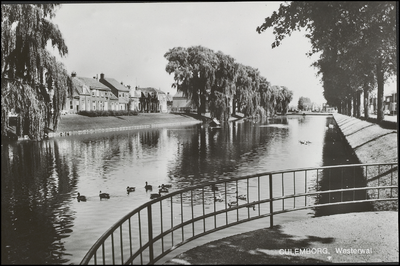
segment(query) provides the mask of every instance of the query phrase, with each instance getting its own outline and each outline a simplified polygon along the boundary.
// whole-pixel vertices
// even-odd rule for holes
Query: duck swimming
[[[105,198],[105,199],[109,199],[110,197],[111,196],[107,193],[102,193],[100,190],[99,195],[100,199]]]
[[[246,195],[242,195],[244,194],[236,196],[237,199],[243,200],[247,200],[247,199]]]
[[[131,187],[127,186],[127,189],[126,187],[128,194],[130,192],[134,192],[135,191],[135,187]]]
[[[163,187],[162,186],[159,190],[159,193],[168,193],[169,192],[168,189],[169,188]]]
[[[79,191],[77,194],[77,199],[79,203],[81,201],[86,202],[86,196],[82,195],[80,195]]]
[[[228,203],[228,206],[231,208],[237,206],[238,206],[238,201],[232,201]]]
[[[147,181],[144,183],[146,183],[145,188],[147,190],[152,190],[152,185],[149,185]]]
[[[222,195],[219,193],[218,195],[214,197],[214,201],[221,202],[223,201]]]

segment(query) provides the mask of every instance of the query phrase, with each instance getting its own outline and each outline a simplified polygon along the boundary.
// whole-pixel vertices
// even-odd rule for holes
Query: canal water
[[[79,264],[86,252],[104,232],[126,214],[142,204],[149,201],[151,191],[145,191],[145,181],[156,189],[162,184],[171,184],[170,192],[198,184],[268,171],[351,163],[357,162],[336,129],[328,126],[336,124],[331,116],[298,116],[281,117],[256,122],[242,120],[231,123],[222,129],[217,129],[201,125],[181,126],[70,136],[37,142],[23,141],[15,143],[2,143],[1,187],[2,205],[2,264]],[[317,215],[312,211],[293,212],[289,220]],[[110,193],[110,199],[99,199],[99,191]],[[87,202],[77,201],[77,192],[87,197]],[[127,186],[137,187],[135,191],[130,193],[125,192]]]

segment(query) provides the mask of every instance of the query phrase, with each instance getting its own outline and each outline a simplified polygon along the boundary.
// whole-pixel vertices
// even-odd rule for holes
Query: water
[[[21,142],[2,145],[2,264],[78,264],[91,246],[108,228],[129,212],[149,200],[150,191],[145,191],[144,186],[146,181],[155,188],[164,183],[171,184],[174,190],[197,184],[267,171],[322,166],[328,163],[336,164],[351,157],[337,137],[339,145],[329,149],[344,151],[338,154],[336,163],[325,146],[328,129],[327,125],[332,122],[332,118],[323,116],[292,116],[278,118],[257,123],[246,121],[235,122],[222,129],[214,129],[198,125],[105,133],[89,135],[79,135],[52,139],[40,142]],[[111,199],[99,199],[99,191],[111,194]],[[87,202],[78,202],[76,198],[78,192],[87,197]],[[290,219],[311,214],[307,212],[294,212]],[[126,190],[127,185],[136,187],[136,191],[128,194]],[[308,145],[301,144],[300,141],[311,141]]]

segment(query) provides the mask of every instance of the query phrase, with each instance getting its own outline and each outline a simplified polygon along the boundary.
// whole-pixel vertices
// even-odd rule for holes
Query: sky
[[[255,31],[273,11],[277,11],[281,2],[171,2],[149,3],[90,3],[62,4],[52,22],[57,24],[68,47],[68,56],[60,58],[69,74],[74,70],[79,77],[94,77],[103,73],[106,77],[113,78],[126,85],[156,88],[174,95],[177,89],[171,87],[174,80],[173,74],[169,75],[165,69],[167,62],[164,56],[166,52],[175,47],[203,46],[216,52],[220,51],[234,58],[236,62],[256,68],[272,85],[285,86],[293,92],[293,99],[290,105],[296,105],[300,96],[307,97],[316,103],[325,103],[322,85],[316,69],[311,66],[317,57],[310,58],[305,54],[311,50],[311,45],[304,32],[295,32],[290,36],[285,38],[279,47],[272,49],[271,45],[275,38],[271,28],[260,34]]]

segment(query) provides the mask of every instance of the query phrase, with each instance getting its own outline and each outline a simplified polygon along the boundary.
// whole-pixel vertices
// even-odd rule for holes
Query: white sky
[[[171,85],[174,77],[165,71],[167,60],[163,57],[166,52],[175,47],[203,46],[216,51],[220,51],[236,59],[236,62],[259,69],[261,75],[274,85],[285,86],[295,94],[290,105],[296,105],[300,96],[309,97],[313,102],[320,103],[325,102],[322,85],[316,75],[317,70],[310,66],[315,59],[309,58],[305,55],[311,48],[309,41],[304,37],[304,33],[296,32],[283,40],[281,46],[271,49],[271,43],[275,40],[271,28],[259,35],[256,30],[273,11],[278,10],[280,2],[186,2],[167,3],[118,3],[62,4],[52,21],[59,26],[68,47],[68,54],[66,58],[61,59],[69,73],[76,70],[77,76],[92,77],[104,73],[106,77],[114,78],[126,85],[158,88],[173,95],[176,91]]]

